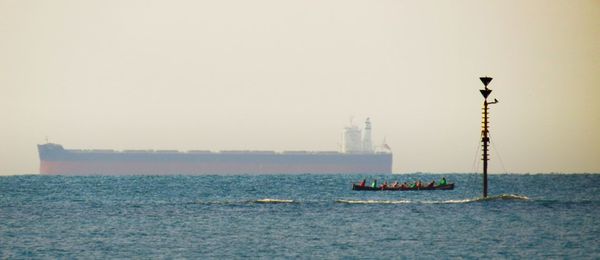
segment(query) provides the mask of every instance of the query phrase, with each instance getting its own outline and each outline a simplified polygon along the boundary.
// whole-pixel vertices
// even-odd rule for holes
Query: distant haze
[[[0,0],[0,174],[38,173],[39,161],[35,144],[51,141],[74,149],[339,150],[342,129],[353,116],[355,124],[362,126],[366,117],[372,117],[374,145],[385,139],[394,152],[394,172],[472,172],[479,140],[482,102],[480,76],[493,76],[491,97],[501,101],[491,108],[492,172],[600,172],[600,1],[373,1],[331,0],[320,1],[236,0],[214,1],[164,1],[140,0],[70,1]]]

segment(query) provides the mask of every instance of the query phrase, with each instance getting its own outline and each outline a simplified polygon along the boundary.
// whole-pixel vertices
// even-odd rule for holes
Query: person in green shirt
[[[439,185],[440,186],[442,186],[447,184],[445,177],[444,177],[440,180]]]
[[[372,188],[376,188],[377,186],[377,179],[374,179],[371,185]]]

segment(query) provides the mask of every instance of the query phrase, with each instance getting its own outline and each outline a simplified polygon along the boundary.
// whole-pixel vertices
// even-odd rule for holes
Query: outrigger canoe
[[[374,187],[366,186],[362,187],[356,184],[353,184],[352,190],[377,191],[387,190],[396,191],[403,191],[424,190],[453,190],[454,188],[454,183],[449,183],[445,185],[429,186],[423,186],[419,188],[415,187],[388,187],[384,188],[380,187],[372,188]]]

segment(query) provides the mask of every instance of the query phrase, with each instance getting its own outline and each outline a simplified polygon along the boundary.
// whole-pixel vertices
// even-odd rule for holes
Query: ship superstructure
[[[370,139],[371,123],[367,118],[364,135],[361,139],[361,130],[352,126],[345,128],[342,151],[285,151],[281,152],[269,151],[225,151],[215,152],[203,150],[194,150],[183,152],[172,150],[126,150],[122,151],[108,150],[86,150],[64,149],[62,145],[50,143],[38,145],[40,160],[40,174],[75,175],[170,175],[177,174],[186,175],[231,174],[235,175],[246,174],[301,174],[305,173],[318,174],[353,173],[375,174],[392,172],[392,154],[390,150],[374,151]]]

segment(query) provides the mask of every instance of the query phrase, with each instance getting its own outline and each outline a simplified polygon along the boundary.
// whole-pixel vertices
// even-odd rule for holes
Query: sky
[[[36,173],[40,170],[36,145],[49,141],[74,149],[277,150],[339,150],[343,128],[352,122],[360,127],[368,116],[373,124],[373,143],[382,144],[384,137],[394,154],[393,172],[479,172],[477,155],[481,128],[481,76],[493,76],[491,97],[501,101],[491,107],[491,173],[600,173],[600,1],[568,0],[545,1],[529,0],[453,1],[351,0],[289,1],[274,0],[172,1],[142,0],[0,0],[0,175]]]

